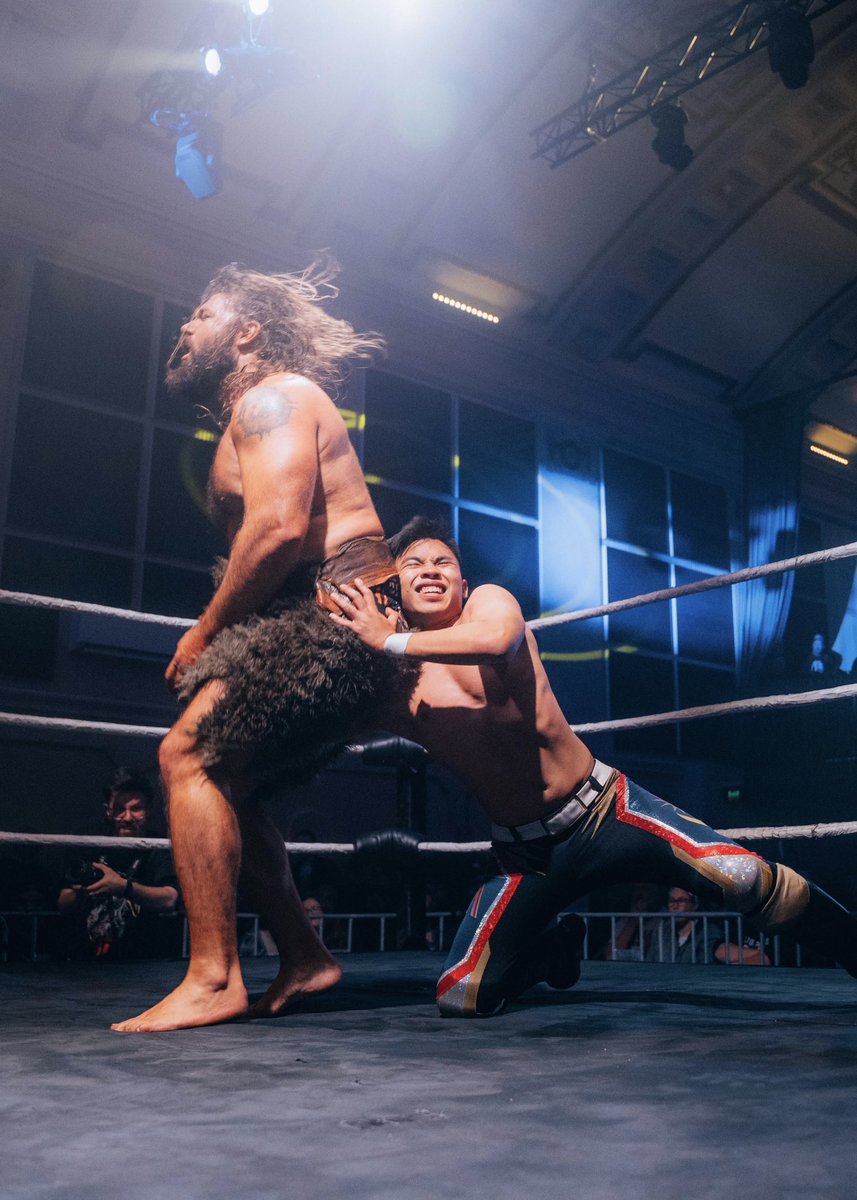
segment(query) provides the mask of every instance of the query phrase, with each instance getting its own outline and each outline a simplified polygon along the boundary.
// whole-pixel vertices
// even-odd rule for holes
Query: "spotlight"
[[[687,114],[675,103],[661,103],[651,110],[650,119],[658,131],[651,144],[660,162],[679,170],[686,168],[692,160],[694,151],[685,143],[684,128],[687,122]]]
[[[175,164],[176,177],[182,181],[196,199],[206,199],[220,192],[221,186],[219,166],[222,143],[222,127],[215,121],[207,119],[180,135],[176,141]]]
[[[769,30],[768,53],[771,70],[778,75],[787,89],[794,90],[806,85],[809,77],[809,67],[815,56],[814,38],[810,22],[804,14],[793,8],[784,8],[768,16],[767,22]]]
[[[253,17],[260,17],[266,15],[270,10],[270,4],[269,0],[245,0],[245,10],[248,16]]]
[[[216,47],[202,48],[201,54],[203,67],[206,74],[213,79],[220,75],[223,68],[223,60],[220,52]]]

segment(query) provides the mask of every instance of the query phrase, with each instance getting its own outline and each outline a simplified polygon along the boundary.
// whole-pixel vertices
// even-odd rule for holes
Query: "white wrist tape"
[[[395,633],[391,634],[385,639],[384,646],[384,652],[399,656],[405,656],[407,646],[413,632]]]

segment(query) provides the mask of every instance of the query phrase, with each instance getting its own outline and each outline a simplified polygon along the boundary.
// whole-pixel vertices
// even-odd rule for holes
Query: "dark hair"
[[[388,545],[395,560],[403,555],[410,546],[417,542],[427,540],[438,540],[449,548],[461,567],[461,554],[459,546],[452,536],[450,528],[443,520],[417,515],[412,518],[394,535],[388,539]]]
[[[384,339],[375,332],[360,334],[346,321],[332,317],[321,308],[321,304],[339,294],[331,282],[337,273],[337,266],[331,262],[315,262],[301,273],[264,274],[233,263],[221,268],[206,287],[201,298],[202,304],[219,292],[229,296],[239,320],[256,320],[263,328],[256,351],[257,361],[230,375],[224,386],[226,409],[230,408],[238,397],[269,374],[285,370],[301,374],[318,384],[334,388],[343,380],[347,359],[369,361],[373,352],[384,349]]]
[[[137,793],[145,799],[149,808],[154,807],[154,789],[147,776],[141,771],[122,766],[115,770],[104,790],[105,797],[108,802],[115,793]]]

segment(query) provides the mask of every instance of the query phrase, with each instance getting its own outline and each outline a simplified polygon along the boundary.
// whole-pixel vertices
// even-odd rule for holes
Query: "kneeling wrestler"
[[[787,866],[771,863],[640,787],[614,768],[598,762],[570,728],[551,689],[534,639],[512,594],[499,586],[485,585],[468,594],[455,541],[437,523],[416,517],[389,541],[401,578],[403,606],[411,632],[396,632],[394,614],[382,617],[362,581],[343,589],[348,601],[334,623],[354,629],[366,645],[424,664],[420,679],[408,701],[391,706],[385,727],[420,744],[459,775],[491,816],[498,873],[477,892],[460,926],[436,992],[440,1011],[446,1016],[492,1016],[533,983],[543,979],[555,986],[571,986],[578,976],[583,923],[579,917],[554,925],[555,916],[587,892],[619,882],[639,881],[683,888],[719,906],[746,913],[762,931],[784,932],[824,952],[857,977],[857,922],[841,905]]]

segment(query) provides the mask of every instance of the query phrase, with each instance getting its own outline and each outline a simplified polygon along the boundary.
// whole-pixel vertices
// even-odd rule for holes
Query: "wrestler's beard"
[[[164,383],[170,396],[192,405],[213,406],[220,400],[223,383],[236,367],[234,352],[231,347],[231,339],[225,336],[222,340],[199,351],[193,351],[173,368],[167,367]]]

